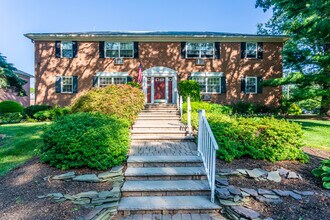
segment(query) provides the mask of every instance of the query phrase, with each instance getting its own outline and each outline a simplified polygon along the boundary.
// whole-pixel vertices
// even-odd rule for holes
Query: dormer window
[[[214,58],[215,49],[214,44],[215,43],[197,43],[187,42],[186,47],[186,58]]]
[[[105,52],[105,57],[110,58],[116,58],[120,57],[129,58],[133,58],[134,56],[134,47],[133,42],[129,43],[113,42],[105,42],[104,48]]]

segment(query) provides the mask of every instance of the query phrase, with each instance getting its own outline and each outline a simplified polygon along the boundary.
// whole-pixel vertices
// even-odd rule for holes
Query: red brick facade
[[[185,79],[189,76],[191,72],[223,72],[226,79],[226,86],[227,90],[226,94],[212,94],[212,101],[225,104],[241,101],[257,102],[268,105],[278,105],[282,95],[280,86],[279,88],[264,87],[262,94],[245,94],[241,92],[241,84],[240,79],[244,76],[258,76],[263,78],[263,80],[282,77],[282,42],[263,42],[263,59],[241,59],[240,49],[241,45],[240,42],[220,42],[220,59],[206,59],[205,66],[197,66],[194,59],[182,59],[180,54],[181,52],[181,46],[180,42],[139,42],[139,58],[124,58],[124,65],[115,65],[113,58],[99,58],[99,41],[91,42],[78,41],[78,54],[77,58],[55,58],[55,41],[35,41],[35,72],[36,104],[42,104],[40,103],[63,106],[71,104],[74,99],[92,87],[93,76],[98,72],[128,72],[136,82],[140,61],[144,70],[153,67],[162,66],[170,68],[178,72],[178,81]],[[70,76],[72,75],[78,76],[78,93],[68,94],[55,93],[55,76]]]

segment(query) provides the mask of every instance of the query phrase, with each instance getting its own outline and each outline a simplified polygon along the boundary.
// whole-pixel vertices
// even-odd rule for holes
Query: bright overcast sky
[[[266,22],[271,16],[270,12],[265,13],[259,8],[255,9],[255,0],[115,0],[14,0],[0,0],[0,20],[1,24],[0,41],[0,52],[7,57],[8,61],[14,64],[17,68],[34,75],[34,51],[32,42],[24,37],[23,34],[33,32],[39,33],[52,32],[99,31],[124,30],[132,31],[137,30],[153,31],[157,30],[164,31],[212,31],[238,33],[256,33],[258,23]]]

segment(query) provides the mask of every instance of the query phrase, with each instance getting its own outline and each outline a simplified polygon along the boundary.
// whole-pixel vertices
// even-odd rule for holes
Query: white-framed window
[[[246,58],[257,58],[258,50],[258,43],[251,42],[247,42],[246,45]]]
[[[192,73],[192,77],[191,79],[195,81],[199,84],[201,93],[211,93],[216,94],[221,93],[221,76],[224,74],[216,72],[211,72],[213,73]]]
[[[71,76],[62,76],[61,79],[61,93],[73,93],[73,77]]]
[[[257,77],[246,77],[245,80],[246,80],[245,85],[245,93],[250,94],[256,94],[257,92]]]
[[[126,43],[118,42],[105,42],[104,49],[105,53],[105,57],[112,58],[116,58],[120,57],[127,58],[133,58],[134,56],[134,46],[133,42]]]
[[[110,84],[126,84],[127,82],[127,77],[121,77],[105,76],[99,76],[98,79],[98,83],[99,87],[104,87]]]
[[[61,44],[61,57],[66,58],[72,58],[73,56],[73,42],[71,41],[62,41]]]
[[[203,43],[187,42],[186,45],[186,58],[214,58],[215,48],[215,47],[214,43]]]

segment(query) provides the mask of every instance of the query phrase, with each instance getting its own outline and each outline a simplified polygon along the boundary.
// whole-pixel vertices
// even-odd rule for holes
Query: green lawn
[[[298,119],[294,119],[296,120],[291,120],[298,123],[302,125],[304,133],[304,141],[306,146],[313,147],[321,148],[330,151],[330,121],[320,120],[316,120]]]
[[[29,159],[36,155],[35,148],[41,143],[41,139],[40,135],[42,134],[43,130],[47,123],[22,123],[22,124],[0,125],[0,134],[5,134],[6,136],[0,148],[0,177],[15,167],[23,163]]]

